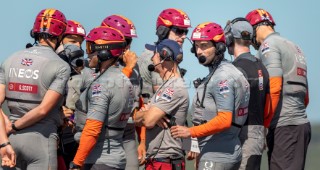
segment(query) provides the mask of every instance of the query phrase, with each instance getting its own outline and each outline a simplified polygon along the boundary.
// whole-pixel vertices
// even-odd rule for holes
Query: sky
[[[227,21],[239,17],[245,17],[246,14],[253,9],[262,8],[270,12],[276,23],[275,29],[283,36],[300,46],[304,52],[308,65],[308,77],[310,96],[310,103],[307,109],[308,117],[311,123],[320,123],[320,117],[317,108],[320,100],[319,93],[320,95],[319,87],[315,84],[319,82],[320,65],[320,59],[316,51],[320,35],[319,35],[320,1],[314,0],[303,1],[301,0],[270,0],[266,1],[258,0],[235,0],[231,1],[203,0],[184,1],[180,0],[105,0],[47,0],[43,1],[35,0],[9,0],[1,2],[0,13],[1,50],[0,55],[0,63],[16,51],[23,49],[28,42],[33,43],[33,39],[29,35],[36,16],[42,9],[49,8],[54,8],[58,9],[64,13],[67,19],[79,21],[85,28],[87,33],[93,28],[100,25],[101,21],[107,16],[114,14],[119,14],[127,17],[133,22],[137,30],[138,38],[134,39],[131,48],[139,56],[144,49],[145,43],[154,43],[157,39],[155,34],[156,20],[161,11],[167,8],[177,8],[182,10],[187,13],[190,18],[192,27],[189,31],[188,37],[190,37],[192,31],[198,24],[209,21],[217,23],[224,27]],[[199,77],[205,77],[208,73],[208,69],[200,65],[192,53],[190,53],[191,44],[186,40],[183,47],[184,53],[184,60],[180,67],[188,69],[185,79],[190,85],[189,92],[191,100],[195,92],[192,85],[192,81]],[[225,57],[230,61],[233,57],[226,53]],[[252,49],[254,55],[257,52]]]

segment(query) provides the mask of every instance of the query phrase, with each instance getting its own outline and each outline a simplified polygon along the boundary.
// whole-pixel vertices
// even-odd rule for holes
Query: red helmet
[[[175,26],[184,28],[188,28],[191,27],[191,23],[189,18],[187,14],[181,10],[172,8],[168,8],[168,9],[163,10],[158,17],[156,25],[156,29],[157,28],[160,26],[164,26],[168,27]]]
[[[100,26],[91,30],[87,36],[85,37],[86,43],[86,49],[88,54],[90,54],[95,51],[99,51],[105,49],[110,50],[113,56],[117,57],[121,55],[123,52],[126,46],[126,42],[124,37],[122,33],[118,30],[111,27]],[[104,46],[102,45],[107,45],[105,44],[112,44],[109,46]],[[93,49],[93,47],[95,44],[97,48]],[[97,45],[101,45],[102,46],[97,46]]]
[[[263,9],[258,9],[254,10],[250,12],[246,15],[246,19],[249,21],[252,26],[253,26],[262,22],[267,21],[271,23],[273,25],[275,25],[275,23],[270,13]]]
[[[37,16],[35,20],[32,32],[35,33],[47,33],[54,36],[59,36],[63,34],[66,28],[66,19],[63,13],[58,10],[49,8],[41,11],[40,12]]]
[[[133,25],[132,21],[125,17],[120,15],[113,15],[106,17],[101,24],[101,26],[106,26],[115,28],[122,32],[122,34],[126,37],[137,37],[136,30],[134,24]]]
[[[208,41],[206,40],[211,40],[217,43],[220,42],[224,43],[226,42],[224,34],[224,31],[220,25],[212,22],[207,22],[200,24],[193,30],[191,40],[195,41],[198,40],[203,40]]]
[[[67,23],[66,32],[65,30],[64,35],[70,34],[71,35],[78,35],[84,37],[86,36],[86,33],[84,28],[79,22],[72,20],[68,20]]]

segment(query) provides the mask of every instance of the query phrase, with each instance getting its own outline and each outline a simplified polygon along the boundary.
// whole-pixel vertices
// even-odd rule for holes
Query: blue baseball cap
[[[173,60],[176,61],[178,55],[183,55],[183,52],[181,47],[176,41],[168,39],[165,39],[163,40],[158,44],[157,45],[145,44],[145,48],[151,51],[158,52],[160,51],[165,47],[169,48],[173,53],[173,58],[174,56]]]

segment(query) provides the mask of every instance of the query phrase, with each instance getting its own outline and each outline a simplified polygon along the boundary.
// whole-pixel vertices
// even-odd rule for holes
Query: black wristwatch
[[[13,122],[12,125],[12,129],[16,131],[20,131],[21,130],[17,128]]]
[[[79,169],[80,170],[81,168],[81,166],[77,165],[72,162],[70,162],[69,167],[69,169]]]
[[[0,149],[8,145],[11,145],[9,141],[7,142],[6,142],[0,145]]]

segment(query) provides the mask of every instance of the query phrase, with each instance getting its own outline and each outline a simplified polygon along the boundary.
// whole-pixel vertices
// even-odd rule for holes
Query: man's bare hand
[[[8,135],[15,132],[12,128],[12,122],[8,121],[10,122],[6,122],[5,127],[6,125],[6,132]]]
[[[146,163],[146,159],[145,161],[146,155],[146,147],[145,140],[142,140],[139,145],[137,149],[138,155],[138,156],[139,165],[142,165]]]
[[[124,62],[126,67],[133,69],[135,66],[137,62],[138,58],[136,54],[128,49],[124,52],[123,57],[123,62]]]
[[[198,153],[190,151],[189,151],[187,155],[187,160],[191,160],[195,159],[198,155]]]
[[[171,127],[171,134],[173,138],[187,138],[191,137],[191,134],[189,128],[184,126],[178,126],[180,125]]]
[[[157,124],[158,126],[164,129],[167,129],[168,127],[168,123],[170,123],[170,120],[166,117],[164,117],[158,121]]]
[[[65,117],[69,119],[70,119],[73,114],[74,114],[73,110],[66,107],[67,106],[62,106],[63,112]]]
[[[16,155],[11,145],[8,145],[2,148],[1,149],[0,153],[2,160],[2,166],[7,166],[13,168],[16,164]]]

